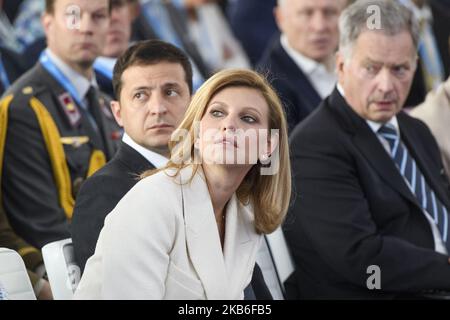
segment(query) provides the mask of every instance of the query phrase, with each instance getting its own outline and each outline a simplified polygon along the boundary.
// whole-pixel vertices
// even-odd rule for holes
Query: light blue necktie
[[[391,156],[395,163],[401,174],[406,180],[411,191],[415,196],[418,202],[421,206],[432,218],[439,230],[448,252],[450,252],[450,243],[448,235],[448,213],[447,209],[438,198],[435,193],[430,187],[415,161],[401,140],[395,128],[391,125],[387,124],[382,126],[378,131],[379,134],[388,141],[391,151]]]

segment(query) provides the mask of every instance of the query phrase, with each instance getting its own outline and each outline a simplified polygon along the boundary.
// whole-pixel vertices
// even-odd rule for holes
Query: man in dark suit
[[[81,0],[54,0],[46,2],[46,11],[43,16],[43,23],[47,38],[48,47],[37,64],[14,83],[4,95],[3,105],[0,111],[0,141],[5,143],[4,152],[0,156],[4,157],[1,181],[3,205],[11,225],[17,234],[33,246],[40,249],[47,243],[70,237],[69,227],[73,211],[74,199],[83,180],[107,162],[115,153],[121,132],[108,106],[107,98],[97,89],[92,64],[103,48],[109,22],[110,5],[108,0],[89,2]],[[65,17],[68,5],[76,5],[80,10],[80,17],[76,14],[61,21],[60,17]]]
[[[283,227],[296,265],[296,275],[300,297],[311,299],[387,299],[409,294],[422,295],[434,290],[450,290],[449,231],[450,190],[436,142],[426,125],[401,111],[409,91],[416,66],[416,50],[418,42],[417,23],[408,10],[396,3],[388,0],[358,0],[344,11],[340,19],[341,33],[340,50],[337,57],[338,87],[313,114],[295,129],[291,136],[292,160],[295,191],[294,202]],[[379,15],[371,16],[370,5],[376,5]]]
[[[281,31],[281,37],[275,38],[266,50],[258,65],[258,69],[269,72],[273,84],[284,103],[290,130],[314,110],[324,98],[330,94],[336,83],[336,78],[334,70],[334,53],[337,47],[339,35],[338,28],[338,17],[347,0],[324,0],[320,1],[302,0],[280,0],[275,10],[275,15],[278,26]]]

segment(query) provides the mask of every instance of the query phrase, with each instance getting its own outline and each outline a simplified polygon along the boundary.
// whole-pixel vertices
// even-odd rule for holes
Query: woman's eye
[[[241,118],[243,119],[242,120],[248,123],[254,123],[258,121],[253,117],[251,116],[245,116]]]
[[[213,110],[210,112],[212,116],[217,117],[219,117],[223,115],[223,112],[218,110]]]

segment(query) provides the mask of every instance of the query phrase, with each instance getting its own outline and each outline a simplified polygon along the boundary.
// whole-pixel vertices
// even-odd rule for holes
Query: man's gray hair
[[[349,59],[351,55],[352,49],[354,44],[362,32],[370,30],[380,31],[388,35],[395,35],[405,30],[410,33],[416,49],[418,48],[419,40],[419,27],[418,22],[411,10],[400,4],[398,0],[358,0],[346,8],[342,13],[339,20],[340,38],[339,48],[345,59]],[[379,21],[374,21],[374,19],[379,19]]]

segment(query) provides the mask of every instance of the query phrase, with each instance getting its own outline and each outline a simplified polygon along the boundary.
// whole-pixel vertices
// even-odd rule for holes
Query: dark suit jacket
[[[290,132],[296,125],[313,111],[320,103],[322,99],[314,88],[309,80],[303,72],[285,51],[282,46],[280,41],[280,37],[276,37],[267,49],[257,67],[263,73],[269,72],[269,79],[279,95],[285,108]]]
[[[392,160],[368,124],[349,107],[343,97],[335,90],[316,111],[295,129],[291,137],[292,158],[295,198],[284,226],[285,235],[296,265],[296,276],[301,298],[323,298],[392,298],[401,293],[412,293],[435,289],[450,290],[450,268],[448,257],[434,251],[434,240],[430,226],[420,206],[407,186]],[[450,209],[448,181],[445,176],[437,144],[425,124],[401,112],[397,116],[403,141],[410,151],[431,187],[442,202]],[[368,279],[367,268],[375,264],[381,268],[381,290],[368,290],[366,284]]]
[[[444,80],[449,76],[450,72],[450,11],[448,7],[439,2],[442,0],[432,0],[428,2],[432,11],[433,17],[433,29],[436,39],[438,48],[444,68],[445,75]],[[410,93],[404,106],[416,106],[424,102],[427,93],[425,84],[424,76],[421,68],[420,61],[419,62],[414,78]]]
[[[71,229],[72,239],[74,247],[75,257],[77,263],[83,272],[87,259],[94,253],[99,234],[103,226],[105,218],[127,192],[138,182],[140,174],[144,171],[154,168],[152,164],[130,146],[122,142],[118,151],[114,158],[92,176],[84,182],[79,192],[75,206]]]

